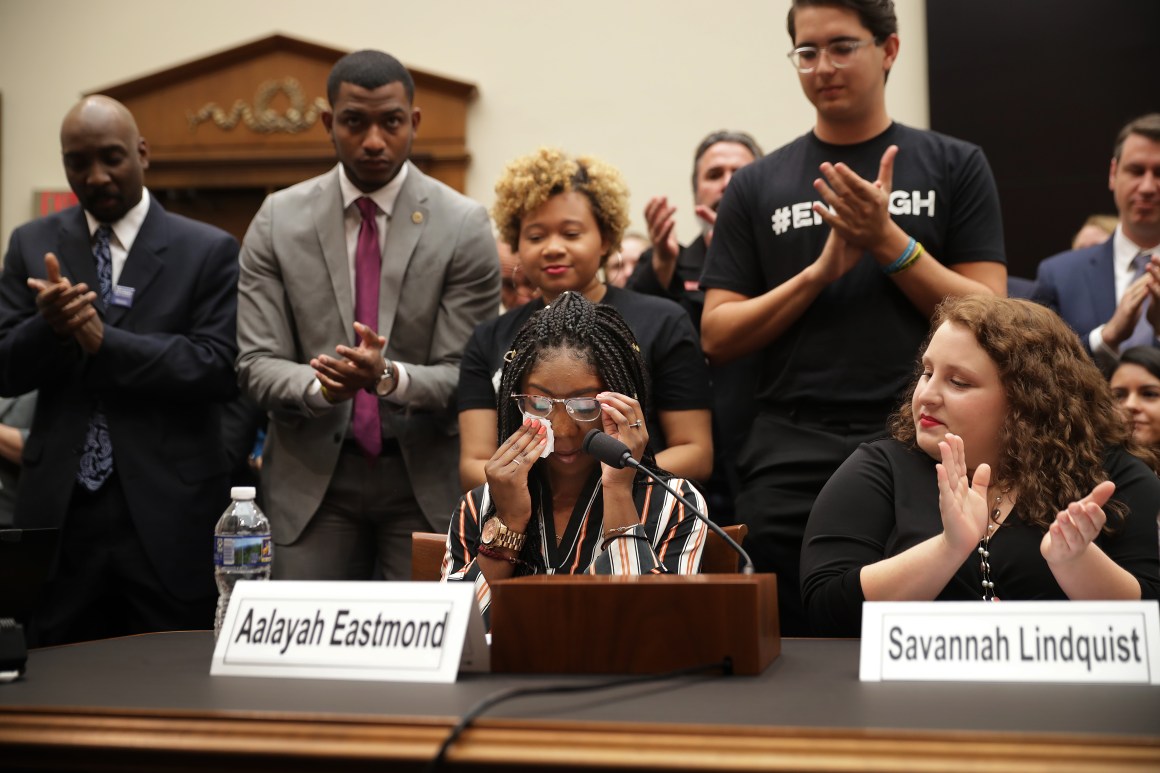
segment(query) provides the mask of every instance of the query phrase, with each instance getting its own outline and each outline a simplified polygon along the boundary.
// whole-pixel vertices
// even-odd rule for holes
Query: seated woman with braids
[[[617,169],[590,157],[573,158],[558,150],[545,149],[510,162],[495,185],[496,201],[492,212],[502,239],[511,246],[526,277],[541,294],[539,298],[477,327],[465,348],[460,369],[458,400],[461,445],[460,478],[464,491],[484,483],[484,468],[496,449],[496,392],[500,369],[517,331],[535,312],[554,302],[564,291],[575,291],[592,302],[616,307],[634,335],[652,379],[654,400],[644,420],[659,464],[681,477],[706,481],[711,473],[713,456],[710,413],[711,397],[708,372],[697,334],[687,314],[675,302],[604,284],[599,271],[616,253],[628,223],[628,192]]]
[[[606,574],[697,573],[707,528],[669,495],[630,468],[614,469],[582,451],[583,438],[594,427],[623,442],[643,464],[657,470],[647,445],[648,376],[634,337],[619,313],[609,306],[593,304],[577,293],[565,292],[520,328],[502,371],[497,406],[499,418],[498,447],[485,466],[486,483],[464,494],[452,516],[444,568],[446,580],[474,582],[486,620],[490,600],[489,581],[530,574]],[[676,477],[669,483],[704,512],[704,500],[697,489]],[[550,424],[555,450],[541,459],[549,439],[545,424]]]
[[[1031,302],[977,295],[944,301],[938,309],[909,396],[892,419],[892,438],[860,446],[824,486],[811,512],[805,534],[801,563],[803,598],[815,635],[858,636],[864,600],[974,600],[1160,599],[1160,569],[1154,520],[1160,508],[1160,481],[1154,471],[1156,456],[1133,440],[1102,377],[1072,330],[1051,311]]]

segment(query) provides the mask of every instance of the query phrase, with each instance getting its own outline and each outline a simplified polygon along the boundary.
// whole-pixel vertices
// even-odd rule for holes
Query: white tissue
[[[550,420],[540,417],[532,416],[525,414],[526,417],[541,424],[546,430],[547,443],[539,458],[544,458],[554,451],[554,434]]]

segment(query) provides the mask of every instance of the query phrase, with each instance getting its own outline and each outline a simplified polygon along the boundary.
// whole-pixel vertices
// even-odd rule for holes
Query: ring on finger
[[[522,460],[517,457],[512,460],[516,465],[522,465]]]
[[[636,421],[627,425],[629,427],[633,428],[637,428],[641,426],[642,422],[639,420]]]

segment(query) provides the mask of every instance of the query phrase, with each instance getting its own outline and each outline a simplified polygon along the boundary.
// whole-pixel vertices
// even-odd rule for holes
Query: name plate
[[[1046,601],[985,603],[979,602],[864,602],[859,678],[863,681],[950,681],[1160,684],[1160,608],[1155,601]]]
[[[488,671],[490,658],[472,584],[423,582],[351,582],[239,581],[234,588],[213,657],[211,675],[454,683],[459,671]]]

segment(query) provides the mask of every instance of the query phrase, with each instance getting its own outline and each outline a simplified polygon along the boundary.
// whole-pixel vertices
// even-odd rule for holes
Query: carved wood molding
[[[279,79],[271,79],[260,84],[255,94],[252,107],[245,100],[237,99],[228,111],[224,110],[215,102],[209,102],[197,111],[187,112],[190,130],[195,131],[198,125],[206,121],[212,121],[215,126],[224,131],[231,131],[241,122],[252,131],[260,133],[298,133],[310,129],[317,121],[320,115],[328,109],[328,102],[322,97],[316,97],[307,105],[306,96],[298,80],[292,77],[286,77]],[[280,92],[290,100],[290,105],[282,114],[269,105]]]

